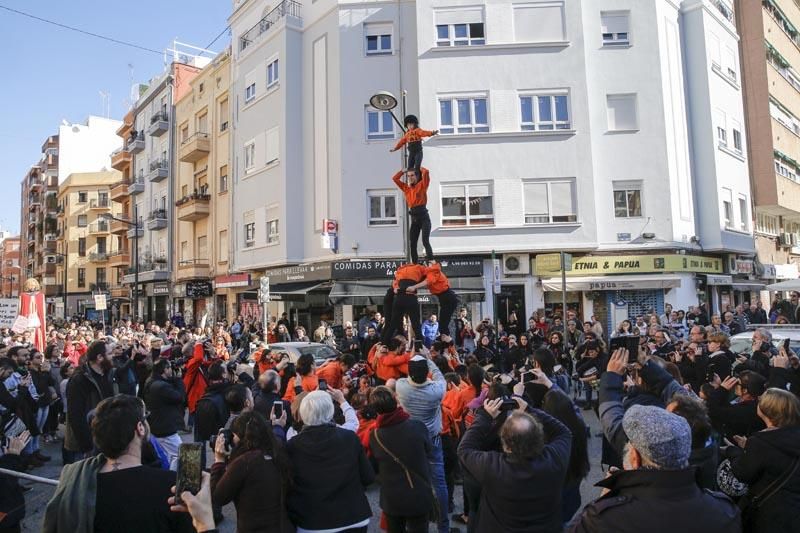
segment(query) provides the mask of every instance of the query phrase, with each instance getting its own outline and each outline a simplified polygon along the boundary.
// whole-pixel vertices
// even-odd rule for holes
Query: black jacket
[[[365,488],[374,481],[375,475],[358,438],[354,432],[331,425],[306,426],[294,437],[287,444],[293,478],[288,500],[288,511],[291,519],[299,527],[310,530],[339,528],[360,522],[372,516],[371,508],[365,494]]]
[[[273,404],[278,401],[281,401],[287,417],[285,428],[292,427],[294,421],[291,412],[291,402],[283,400],[277,392],[265,392],[255,384],[253,389],[254,399],[254,405],[253,410],[262,414],[269,421],[273,408]]]
[[[595,485],[610,489],[608,493],[586,506],[580,516],[569,526],[568,531],[576,533],[672,533],[686,531],[708,533],[736,533],[742,531],[739,508],[725,494],[700,489],[696,483],[694,468],[676,471],[638,470],[617,472]]]
[[[6,529],[10,529],[19,524],[25,516],[25,499],[17,478],[8,475],[0,474],[0,513],[6,514],[0,521],[0,528]],[[24,469],[23,462],[19,455],[6,454],[0,457],[0,468],[22,472]]]
[[[419,420],[409,419],[397,424],[377,429],[370,434],[369,445],[371,456],[377,459],[380,483],[380,507],[388,516],[411,517],[429,514],[432,508],[431,481],[429,461],[432,452],[430,440],[426,426]],[[397,464],[388,452],[395,455],[410,472],[410,483],[403,467]],[[385,448],[378,444],[376,432]]]
[[[756,432],[762,430],[765,426],[762,420],[757,416],[757,401],[740,402],[735,404],[729,403],[729,392],[722,387],[718,387],[710,395],[707,402],[709,416],[715,429],[726,437],[731,440],[734,435],[738,435],[747,437]]]
[[[732,368],[732,364],[735,359],[732,353],[726,349],[709,354],[705,378],[706,381],[710,381],[716,373],[722,381],[731,375]]]
[[[732,472],[738,480],[749,483],[749,497],[760,494],[773,482],[791,469],[794,461],[800,459],[800,427],[786,427],[758,432],[748,438],[744,451],[734,448],[728,448],[736,456],[731,459]],[[800,531],[800,470],[799,468],[784,486],[773,496],[764,500],[757,509],[752,506],[746,507],[743,512],[743,519],[749,531],[757,533],[792,533]]]
[[[152,434],[156,437],[165,437],[176,434],[184,425],[184,416],[186,397],[183,381],[179,378],[167,378],[154,376],[147,381],[144,388],[144,400],[150,414],[148,420]]]
[[[569,462],[572,437],[570,431],[558,420],[539,410],[534,411],[535,415],[542,424],[546,443],[541,453],[533,459],[526,461],[517,461],[504,453],[496,451],[484,451],[485,445],[498,430],[499,420],[494,420],[483,410],[479,410],[474,423],[466,432],[458,448],[458,456],[465,469],[481,485],[481,497],[475,533],[489,533],[502,532],[509,533],[558,532],[562,531],[561,514],[561,494]]]
[[[100,401],[113,395],[113,387],[108,373],[101,376],[95,372],[85,363],[70,379],[66,387],[67,403],[67,420],[65,432],[65,448],[71,451],[87,452],[93,449],[93,443],[89,420],[90,416]]]

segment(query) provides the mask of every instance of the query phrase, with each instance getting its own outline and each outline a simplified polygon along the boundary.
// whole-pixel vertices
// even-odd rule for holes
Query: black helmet
[[[417,117],[415,115],[411,114],[405,117],[404,121],[404,125],[406,125],[406,126],[410,123],[414,125],[414,126],[418,126],[419,125],[419,121]]]

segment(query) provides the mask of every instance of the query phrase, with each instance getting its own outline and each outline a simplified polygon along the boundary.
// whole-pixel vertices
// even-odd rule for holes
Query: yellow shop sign
[[[722,260],[717,258],[689,255],[668,254],[670,255],[638,255],[616,256],[588,256],[572,258],[572,269],[567,272],[567,276],[580,276],[604,274],[625,274],[673,272],[721,273],[723,269]],[[550,276],[560,273],[560,266],[558,261],[551,261],[551,254],[545,254],[545,260],[540,263],[538,256],[535,260],[535,274],[542,276]]]

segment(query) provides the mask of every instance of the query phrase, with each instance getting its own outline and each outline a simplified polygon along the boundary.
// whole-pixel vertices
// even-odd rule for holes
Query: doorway
[[[510,285],[502,284],[500,292],[496,297],[497,305],[496,317],[504,325],[508,325],[508,318],[512,312],[516,312],[518,324],[527,324],[525,301],[525,285]]]

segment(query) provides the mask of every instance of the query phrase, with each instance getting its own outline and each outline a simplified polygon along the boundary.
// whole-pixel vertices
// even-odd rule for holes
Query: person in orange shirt
[[[316,370],[316,375],[318,379],[323,379],[327,382],[328,386],[334,389],[342,389],[344,384],[343,378],[345,373],[351,369],[355,365],[355,360],[353,354],[342,354],[338,359],[326,361],[321,367]]]
[[[400,138],[394,148],[390,149],[390,152],[394,152],[400,149],[403,145],[407,145],[408,152],[407,163],[407,168],[410,169],[420,170],[423,158],[422,141],[423,137],[430,137],[439,134],[438,130],[434,130],[430,131],[419,128],[419,119],[414,115],[407,115],[404,120],[406,131],[404,135]]]
[[[295,366],[297,374],[290,382],[282,399],[287,401],[292,402],[299,393],[304,392],[311,392],[318,389],[319,382],[315,372],[316,368],[313,355],[309,354],[303,354],[298,359]]]
[[[448,278],[442,271],[441,264],[434,260],[430,260],[425,271],[425,279],[405,290],[413,295],[419,289],[425,287],[434,295],[438,298],[440,306],[439,321],[439,330],[440,334],[445,334],[452,339],[452,330],[450,326],[452,317],[459,303],[459,299],[455,292],[451,289]]]
[[[405,352],[405,343],[398,338],[392,338],[387,345],[379,345],[376,355],[375,363],[376,369],[376,377],[384,383],[392,379],[397,379],[408,375],[408,364],[413,354]]]
[[[410,263],[397,268],[393,285],[384,301],[384,308],[386,316],[386,324],[381,333],[381,342],[386,343],[396,334],[403,334],[403,317],[408,314],[416,339],[422,339],[422,333],[419,312],[419,306],[415,295],[407,293],[406,289],[418,283],[424,278],[426,270],[424,266]]]
[[[399,189],[404,193],[411,218],[409,230],[409,244],[412,263],[417,263],[419,259],[417,249],[419,238],[421,234],[427,260],[433,260],[433,251],[430,244],[431,221],[427,208],[427,192],[430,182],[429,170],[423,167],[419,169],[410,168],[405,171],[407,184],[402,181],[403,171],[397,172],[392,179]]]

